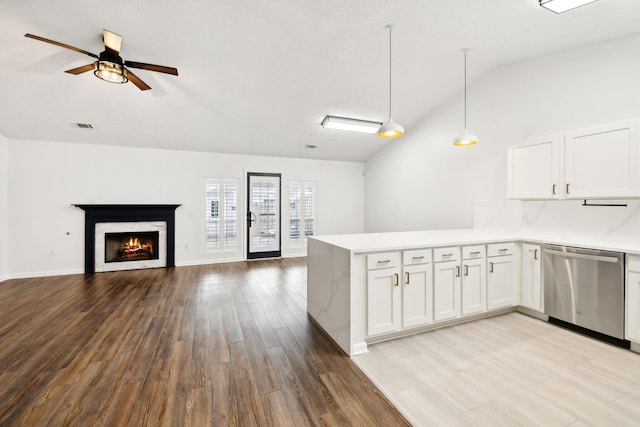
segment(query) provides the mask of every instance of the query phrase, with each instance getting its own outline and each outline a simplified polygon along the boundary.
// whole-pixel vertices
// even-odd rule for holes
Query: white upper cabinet
[[[508,148],[508,196],[512,199],[550,199],[559,198],[570,199],[639,197],[640,193],[640,142],[638,128],[638,120],[634,119],[566,132],[565,134],[533,139],[524,144]]]
[[[547,199],[559,197],[559,137],[555,136],[533,139],[522,145],[508,148],[508,193],[510,199]]]
[[[638,128],[636,120],[630,120],[565,133],[565,197],[569,198],[608,197],[634,197],[638,195],[640,172],[638,166]]]

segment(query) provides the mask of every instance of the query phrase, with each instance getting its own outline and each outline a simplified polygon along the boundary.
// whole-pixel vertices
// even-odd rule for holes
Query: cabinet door
[[[405,266],[403,273],[403,293],[402,297],[403,303],[403,327],[410,327],[428,324],[433,321],[433,305],[432,301],[433,289],[433,278],[432,263],[428,264]]]
[[[542,283],[541,276],[541,247],[538,245],[525,244],[523,244],[522,259],[522,276],[521,299],[521,305],[543,313]]]
[[[570,132],[565,135],[565,197],[570,198],[605,197],[630,197],[638,195],[639,182],[638,157],[638,129],[636,121],[624,121],[592,128]]]
[[[516,282],[514,274],[513,255],[508,256],[494,257],[488,258],[487,300],[487,308],[490,310],[514,305],[514,286]]]
[[[625,330],[626,339],[640,344],[640,273],[636,272],[629,272],[627,277],[626,292],[626,326]]]
[[[558,171],[559,165],[558,159],[559,151],[559,137],[555,135],[550,137],[533,139],[522,145],[508,148],[508,197],[514,199],[544,199],[557,198],[560,191],[558,179],[559,175]]]
[[[400,328],[401,314],[401,301],[399,277],[400,268],[385,268],[387,269],[372,270],[368,272],[367,283],[367,335],[374,335],[395,331]]]
[[[462,315],[467,315],[486,311],[486,272],[485,268],[486,264],[486,260],[483,258],[479,259],[464,260],[462,267],[461,296],[461,309]]]
[[[460,266],[459,261],[451,261],[447,262],[434,263],[434,321],[440,321],[460,317]]]

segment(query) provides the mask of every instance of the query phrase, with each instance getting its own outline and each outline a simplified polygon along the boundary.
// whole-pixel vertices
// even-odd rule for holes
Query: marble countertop
[[[608,237],[589,235],[584,233],[560,232],[545,232],[526,230],[514,232],[496,232],[473,229],[454,229],[446,230],[413,231],[315,236],[309,238],[349,250],[355,253],[360,253],[433,247],[456,246],[514,241],[523,241],[535,243],[545,243],[613,251],[636,254],[640,254],[640,236]]]

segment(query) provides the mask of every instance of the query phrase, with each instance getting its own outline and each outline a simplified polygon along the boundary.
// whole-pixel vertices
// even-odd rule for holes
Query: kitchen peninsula
[[[544,319],[541,272],[541,247],[543,242],[617,251],[632,254],[640,254],[640,245],[631,241],[619,240],[614,241],[585,236],[549,236],[538,233],[498,233],[473,229],[428,231],[319,236],[308,238],[307,310],[312,319],[350,356],[366,353],[368,344],[456,323],[502,313],[520,308],[530,314]]]

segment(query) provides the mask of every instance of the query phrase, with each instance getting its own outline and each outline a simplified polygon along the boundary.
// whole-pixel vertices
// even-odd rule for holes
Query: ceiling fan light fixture
[[[539,0],[540,6],[541,6],[555,13],[559,14],[579,7],[596,1],[598,0]]]
[[[96,61],[94,75],[102,80],[112,83],[116,83],[121,84],[128,82],[127,71],[124,67],[119,64],[109,61]]]
[[[321,124],[323,128],[350,131],[372,134],[376,133],[382,124],[380,122],[376,122],[364,120],[332,116],[325,116]]]

